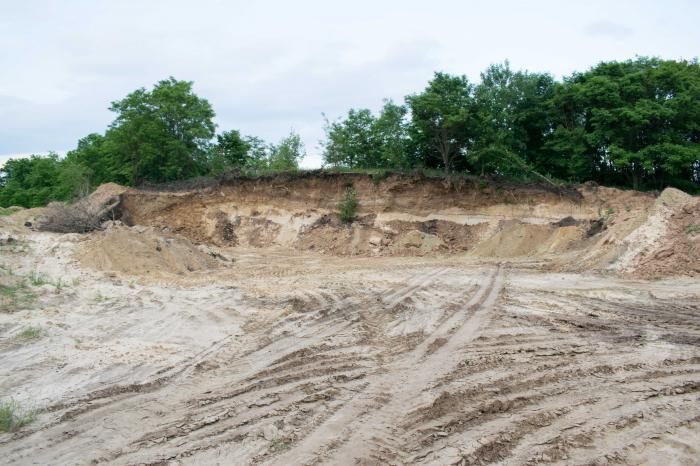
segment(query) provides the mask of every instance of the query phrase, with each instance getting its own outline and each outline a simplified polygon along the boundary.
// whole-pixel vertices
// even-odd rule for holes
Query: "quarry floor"
[[[81,240],[75,235],[34,234],[2,252],[0,264],[16,276],[39,272],[51,283],[31,287],[36,299],[28,308],[0,314],[0,394],[38,409],[36,420],[16,432],[0,434],[1,464],[183,464],[212,465],[251,464],[666,464],[697,464],[700,453],[700,280],[687,278],[654,281],[626,280],[598,274],[546,273],[542,260],[483,260],[464,255],[421,257],[334,257],[276,249],[237,249],[230,254],[236,260],[218,269],[154,277],[104,273],[81,267],[71,254]],[[22,329],[40,328],[40,336],[21,339]]]

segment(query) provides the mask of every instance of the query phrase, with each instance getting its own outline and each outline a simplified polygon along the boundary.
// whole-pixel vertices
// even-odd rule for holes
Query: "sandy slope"
[[[36,421],[13,434],[0,434],[0,454],[6,464],[571,464],[695,464],[700,454],[700,282],[690,278],[659,281],[626,280],[603,276],[544,272],[530,267],[527,259],[478,258],[461,255],[414,257],[335,257],[277,248],[235,250],[236,262],[220,261],[217,267],[148,276],[100,272],[80,266],[72,253],[87,247],[87,237],[33,233],[24,237],[26,248],[3,249],[0,263],[18,275],[37,270],[69,284],[57,292],[50,284],[34,288],[37,301],[26,309],[0,314],[0,393],[43,408]],[[19,331],[30,325],[40,325],[44,335],[28,342],[18,338]]]

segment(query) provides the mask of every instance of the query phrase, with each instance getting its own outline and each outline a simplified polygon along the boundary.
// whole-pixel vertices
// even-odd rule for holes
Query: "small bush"
[[[354,219],[357,208],[359,204],[356,197],[356,193],[353,187],[349,186],[346,189],[340,201],[337,206],[339,210],[339,215],[342,222],[347,223],[351,223]]]
[[[5,432],[13,432],[30,423],[35,419],[36,414],[35,410],[22,407],[17,401],[11,399],[6,401],[0,401],[0,431]]]

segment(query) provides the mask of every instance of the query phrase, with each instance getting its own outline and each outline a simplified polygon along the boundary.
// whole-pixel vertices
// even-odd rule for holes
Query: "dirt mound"
[[[145,227],[126,227],[115,223],[82,244],[75,254],[82,265],[106,272],[118,272],[131,275],[154,277],[164,274],[184,274],[188,272],[203,271],[219,267],[221,262],[213,251],[207,252],[196,247],[185,239],[176,235],[164,234],[153,228]]]
[[[26,232],[28,227],[32,227],[37,221],[49,211],[46,207],[38,207],[40,208],[22,209],[9,208],[0,217],[0,229],[6,232],[16,234],[21,234]]]
[[[472,253],[477,256],[486,257],[517,257],[557,253],[571,250],[576,248],[577,243],[581,241],[585,234],[585,226],[588,222],[571,225],[569,220],[565,219],[561,222],[555,222],[551,224],[529,224],[516,220],[501,221],[498,228],[494,234],[478,244]],[[556,226],[563,224],[567,226]]]

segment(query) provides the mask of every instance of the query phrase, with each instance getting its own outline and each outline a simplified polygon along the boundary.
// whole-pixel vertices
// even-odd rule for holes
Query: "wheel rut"
[[[355,464],[366,457],[371,458],[375,451],[391,450],[393,455],[400,457],[407,454],[401,450],[402,440],[395,427],[415,403],[420,403],[422,391],[433,381],[452,371],[459,360],[459,350],[476,336],[493,311],[504,282],[504,272],[499,265],[461,310],[442,323],[431,336],[413,350],[383,367],[381,372],[368,380],[368,388],[350,401],[327,421],[285,454],[273,459],[269,464],[305,464],[319,461],[330,464]],[[436,351],[428,352],[429,342],[439,339],[446,340]],[[323,451],[330,444],[335,445],[331,450]]]

